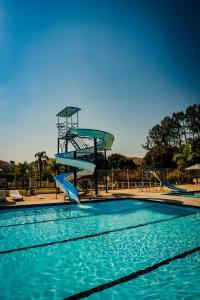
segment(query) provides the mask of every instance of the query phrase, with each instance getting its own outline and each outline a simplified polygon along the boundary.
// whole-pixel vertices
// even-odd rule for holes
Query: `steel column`
[[[74,170],[74,186],[77,187],[77,171],[75,167]],[[76,159],[76,151],[74,151],[74,159]]]
[[[104,149],[104,153],[105,163],[105,178],[106,178],[105,182],[105,186],[106,190],[105,188],[106,193],[108,193],[108,185],[107,176],[108,174],[107,169],[108,165],[107,167],[107,162],[106,149]]]
[[[94,138],[94,149],[95,161],[95,165],[96,165],[94,174],[95,184],[95,193],[97,197],[98,193],[98,177],[97,162],[97,138]]]

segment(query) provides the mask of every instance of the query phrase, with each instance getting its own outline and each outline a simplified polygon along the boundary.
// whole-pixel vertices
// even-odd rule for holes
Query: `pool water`
[[[172,195],[177,196],[192,198],[199,198],[200,200],[200,191],[193,191],[195,192],[191,192],[179,193],[175,193]]]
[[[136,200],[128,199],[123,200],[84,204],[80,206],[74,205],[64,205],[44,207],[4,210],[0,211],[0,300],[15,299],[135,299],[200,299],[200,209]]]

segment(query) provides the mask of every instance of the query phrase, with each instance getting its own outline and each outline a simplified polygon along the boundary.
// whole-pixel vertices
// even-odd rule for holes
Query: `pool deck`
[[[100,197],[96,198],[82,198],[82,201],[94,201],[110,199],[122,199],[124,198],[141,199],[152,201],[156,201],[173,204],[200,207],[200,198],[195,198],[176,196],[168,189],[164,187],[161,191],[160,188],[154,189],[152,188],[149,190],[144,189],[143,191],[136,189],[131,189],[111,190],[107,193],[103,191],[100,191]],[[23,205],[36,205],[53,204],[64,203],[64,194],[62,193],[57,195],[55,194],[39,194],[35,196],[25,196],[23,201],[19,201],[13,202],[11,197],[7,197],[6,202],[0,203],[0,208],[11,207],[19,207]],[[183,185],[179,188],[184,188],[190,191],[200,191],[200,186],[188,185]]]

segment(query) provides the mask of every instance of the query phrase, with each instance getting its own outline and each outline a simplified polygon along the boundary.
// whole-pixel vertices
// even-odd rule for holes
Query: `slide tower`
[[[95,129],[79,128],[79,111],[82,109],[75,107],[66,107],[57,114],[58,120],[57,126],[58,130],[57,150],[57,154],[55,155],[58,166],[58,175],[54,177],[56,184],[69,198],[71,202],[79,203],[79,199],[78,178],[94,174],[95,184],[95,192],[98,196],[98,185],[97,170],[95,162],[96,162],[98,152],[102,152],[106,155],[106,151],[111,149],[114,140],[114,136],[107,132]],[[60,173],[60,165],[65,165],[65,172]],[[89,160],[92,153],[94,156],[94,162]]]

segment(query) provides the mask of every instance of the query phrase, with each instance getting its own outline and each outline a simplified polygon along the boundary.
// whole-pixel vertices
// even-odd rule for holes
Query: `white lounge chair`
[[[13,197],[13,200],[23,200],[23,196],[21,195],[20,194],[18,190],[10,190],[10,196]]]

